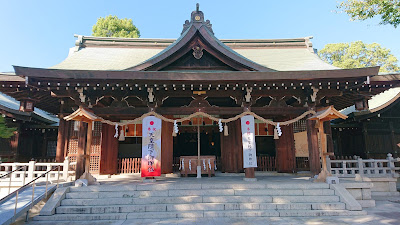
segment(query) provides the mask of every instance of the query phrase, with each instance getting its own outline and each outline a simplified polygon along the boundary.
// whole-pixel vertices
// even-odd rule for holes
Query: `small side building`
[[[58,127],[59,119],[55,116],[44,111],[34,107],[34,102],[24,101],[25,100],[18,101],[11,97],[0,92],[0,111],[1,115],[5,120],[6,126],[17,128],[13,136],[9,138],[0,138],[0,156],[2,162],[11,162],[15,161],[22,162],[28,161],[33,158],[40,160],[51,160],[55,159],[56,151]],[[11,73],[1,73],[1,81],[5,82],[9,85],[13,85],[12,82],[22,82],[24,79]]]
[[[335,156],[352,156],[356,155],[362,158],[386,158],[389,152],[395,157],[400,157],[400,88],[392,88],[369,99],[367,103],[368,110],[356,110],[356,104],[341,111],[343,114],[348,115],[348,119],[334,121],[332,128]],[[393,74],[393,76],[400,76],[400,74]]]

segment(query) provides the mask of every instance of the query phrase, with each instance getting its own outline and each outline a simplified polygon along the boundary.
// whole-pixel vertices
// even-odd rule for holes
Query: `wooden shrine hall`
[[[320,60],[313,48],[310,37],[287,39],[236,39],[220,40],[214,34],[211,23],[198,8],[191,13],[191,19],[184,22],[181,36],[175,40],[169,39],[141,39],[77,36],[77,41],[64,61],[50,68],[34,68],[14,66],[16,75],[25,78],[25,82],[8,80],[1,82],[0,91],[22,101],[32,99],[37,107],[58,115],[60,119],[57,147],[57,160],[61,161],[68,155],[71,161],[77,161],[77,176],[83,173],[86,154],[90,162],[89,169],[92,174],[117,174],[117,159],[126,155],[140,154],[141,122],[118,127],[119,138],[115,137],[115,126],[97,121],[90,123],[92,132],[88,135],[88,123],[69,121],[61,119],[81,108],[102,119],[117,122],[132,120],[150,112],[155,112],[167,118],[178,119],[199,111],[221,118],[230,118],[245,112],[250,112],[274,122],[283,122],[298,118],[305,112],[329,108],[339,110],[355,104],[360,109],[366,108],[369,97],[399,85],[398,77],[378,75],[379,67],[352,69],[339,69]],[[215,155],[221,158],[221,172],[243,172],[242,137],[239,119],[226,124],[229,134],[220,133],[216,122],[204,117],[197,117],[179,124],[180,130],[176,137],[172,136],[174,123],[162,121],[161,148],[161,173],[173,173],[173,157],[197,155],[197,126],[201,131],[201,155]],[[273,126],[256,119],[256,130],[257,154],[267,154],[276,156],[278,172],[296,172],[294,133],[293,124],[281,126],[282,135],[276,139]],[[327,133],[330,128],[329,120],[324,122],[323,130],[316,120],[302,118],[307,135],[310,169],[313,174],[318,174],[321,170],[318,134]],[[332,151],[330,138],[324,138],[325,145],[328,151]]]

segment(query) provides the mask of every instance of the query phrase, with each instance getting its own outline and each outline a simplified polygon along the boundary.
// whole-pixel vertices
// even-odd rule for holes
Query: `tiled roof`
[[[71,48],[70,55],[62,62],[50,68],[57,69],[88,70],[124,70],[135,66],[155,56],[163,50],[175,40],[168,39],[136,39],[87,37],[82,37],[83,41],[75,47]],[[337,68],[322,61],[313,51],[309,38],[299,38],[297,39],[286,39],[244,40],[221,40],[221,41],[240,55],[256,63],[274,70],[281,71],[310,70],[328,70]]]

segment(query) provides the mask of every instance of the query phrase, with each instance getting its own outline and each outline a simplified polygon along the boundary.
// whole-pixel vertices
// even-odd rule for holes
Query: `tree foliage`
[[[104,18],[100,17],[92,28],[92,36],[105,37],[116,37],[135,38],[139,38],[140,36],[140,32],[137,27],[133,24],[132,19],[126,19],[128,18],[120,19],[116,16],[109,15]]]
[[[6,123],[5,125],[5,120],[1,115],[0,118],[0,138],[9,138],[13,136],[15,131],[16,131],[16,128],[11,128],[7,127]]]
[[[400,70],[397,64],[397,58],[391,53],[390,49],[385,48],[376,43],[366,44],[361,41],[355,41],[357,42],[345,43],[339,43],[327,44],[323,49],[319,51],[319,56],[325,61],[337,67],[346,69],[355,68],[378,66],[380,66],[380,72],[395,72]]]
[[[381,20],[380,24],[388,24],[393,25],[396,29],[400,22],[400,0],[348,0],[340,3],[337,7],[342,9],[354,20],[365,20],[377,16],[381,16]]]

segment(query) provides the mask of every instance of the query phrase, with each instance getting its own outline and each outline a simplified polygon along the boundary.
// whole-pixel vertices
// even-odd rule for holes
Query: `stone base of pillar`
[[[96,181],[98,180],[89,173],[87,172],[83,172],[85,173],[79,178],[81,179],[85,179],[87,180],[89,185],[100,185],[100,183]]]

